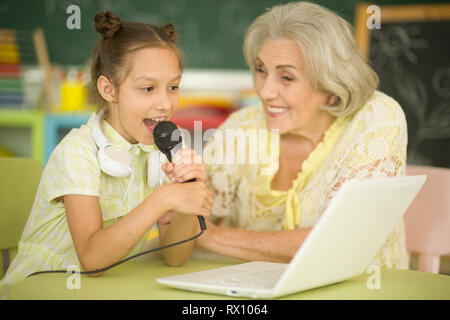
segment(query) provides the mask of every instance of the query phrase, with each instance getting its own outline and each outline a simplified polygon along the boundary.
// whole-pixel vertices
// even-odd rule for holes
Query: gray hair
[[[262,45],[267,38],[280,39],[290,39],[297,42],[305,58],[305,64],[310,73],[310,79],[317,90],[335,95],[340,98],[335,105],[326,105],[321,107],[334,116],[345,116],[354,114],[365,105],[378,86],[379,80],[377,75],[365,60],[354,38],[351,25],[332,11],[318,5],[306,2],[292,2],[282,5],[277,5],[255,19],[249,28],[245,37],[243,50],[246,61],[251,71],[255,74],[255,63],[257,55]]]

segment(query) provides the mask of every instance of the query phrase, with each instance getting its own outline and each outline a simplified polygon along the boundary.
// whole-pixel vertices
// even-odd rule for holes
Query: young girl
[[[69,266],[76,265],[87,271],[100,269],[139,252],[152,226],[158,221],[160,245],[165,245],[194,236],[199,230],[197,215],[209,216],[213,200],[205,184],[206,176],[203,164],[199,162],[193,150],[180,150],[175,157],[172,164],[165,164],[161,167],[173,182],[155,188],[147,183],[148,171],[160,166],[159,161],[149,161],[149,154],[156,152],[152,132],[158,121],[170,119],[177,108],[179,99],[178,87],[181,79],[182,61],[175,44],[176,35],[172,23],[160,27],[139,23],[123,23],[111,12],[101,13],[95,16],[95,28],[102,36],[95,50],[91,70],[92,83],[100,102],[104,102],[106,109],[99,115],[93,115],[85,126],[71,131],[55,149],[44,170],[33,207],[18,247],[18,252],[1,284],[3,289],[34,272],[44,270],[65,269]],[[174,266],[184,263],[189,257],[194,244],[188,243],[163,250],[163,257],[167,264]],[[104,151],[113,158],[117,152],[131,164],[118,176],[106,172],[108,168],[102,155]],[[196,182],[180,183],[196,177]],[[109,152],[105,144],[114,146]]]

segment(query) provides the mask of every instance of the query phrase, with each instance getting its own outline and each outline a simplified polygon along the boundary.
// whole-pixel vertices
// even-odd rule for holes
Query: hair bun
[[[177,38],[177,36],[175,32],[175,28],[173,24],[170,22],[167,23],[161,27],[160,27],[164,32],[166,34],[170,41],[175,42]]]
[[[104,12],[98,12],[95,17],[95,27],[97,31],[102,35],[103,39],[108,39],[113,37],[118,30],[122,27],[123,23],[115,14],[110,11]]]

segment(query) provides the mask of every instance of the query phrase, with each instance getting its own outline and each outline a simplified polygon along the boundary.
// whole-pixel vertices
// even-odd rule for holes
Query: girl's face
[[[302,52],[294,40],[286,39],[274,39],[268,38],[263,44],[257,56],[254,81],[256,91],[263,104],[268,129],[279,129],[280,134],[303,134],[314,132],[319,124],[325,119],[329,118],[330,114],[318,107],[327,103],[328,95],[315,89],[312,83],[308,78]]]
[[[169,120],[177,109],[179,104],[179,84],[181,80],[179,61],[175,52],[169,48],[144,48],[130,54],[129,71],[125,78],[115,91],[116,101],[110,104],[107,120],[115,130],[119,132],[127,141],[134,144],[139,142],[146,145],[154,144],[153,135],[153,130],[158,121]]]

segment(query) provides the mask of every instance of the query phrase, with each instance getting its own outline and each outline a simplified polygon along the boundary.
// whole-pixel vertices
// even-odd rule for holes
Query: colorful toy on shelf
[[[72,66],[70,67],[57,67],[54,69],[59,88],[59,97],[57,97],[56,105],[54,105],[52,109],[53,111],[76,112],[94,111],[96,110],[95,106],[90,105],[87,100],[87,87],[89,83],[89,72],[82,67]]]
[[[0,29],[0,108],[19,108],[23,106],[24,100],[24,90],[20,60],[20,56],[16,38],[16,34],[14,30],[4,29]]]
[[[83,110],[85,106],[86,100],[86,95],[87,95],[85,86],[82,82],[78,81],[65,81],[61,83],[61,110],[66,111],[76,111]]]
[[[44,107],[45,109],[53,104],[52,75],[52,68],[50,64],[43,30],[39,28],[33,31],[19,31],[11,29],[0,29],[0,108],[11,108],[9,109]],[[24,78],[23,65],[38,65],[43,77],[41,94],[38,102],[30,105],[30,99],[26,99],[27,92]]]

